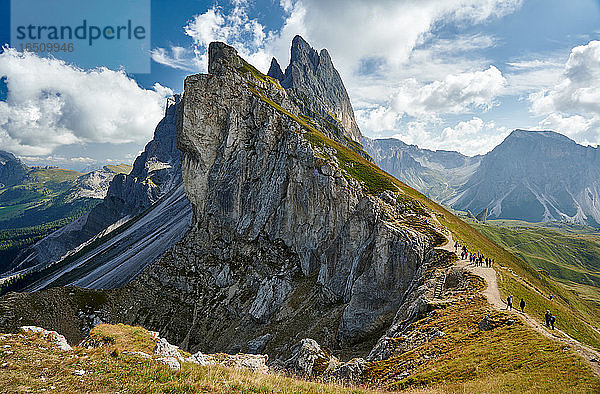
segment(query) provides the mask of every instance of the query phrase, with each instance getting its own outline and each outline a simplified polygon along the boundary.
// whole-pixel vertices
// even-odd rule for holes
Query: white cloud
[[[407,123],[401,132],[392,136],[410,144],[415,144],[421,147],[435,150],[439,149],[454,150],[467,155],[471,155],[484,154],[488,152],[501,142],[510,133],[507,129],[502,127],[498,127],[495,122],[491,121],[487,122],[478,117],[473,116],[471,120],[460,121],[453,126],[444,128],[441,133],[436,131],[439,125],[425,121],[412,121]]]
[[[179,46],[171,46],[169,50],[162,48],[156,48],[151,51],[152,58],[155,62],[177,69],[193,72],[197,72],[202,66],[196,58],[193,50]]]
[[[587,44],[573,48],[568,59],[565,64],[558,82],[553,87],[542,89],[529,95],[530,109],[536,115],[542,115],[546,117],[538,124],[539,128],[553,129],[559,132],[567,134],[581,143],[596,144],[600,143],[600,41],[591,41]]]
[[[537,114],[549,113],[555,111],[572,111],[577,113],[600,114],[600,41],[591,41],[586,45],[574,47],[564,67],[560,82],[556,86],[531,94],[530,98],[532,111]]]
[[[355,115],[358,123],[372,132],[377,133],[383,131],[393,130],[397,127],[397,123],[400,119],[401,115],[383,106],[377,106],[369,108],[360,108],[355,111]]]
[[[473,117],[470,121],[462,121],[457,124],[454,128],[447,127],[443,130],[442,135],[447,138],[453,139],[462,138],[467,136],[471,136],[475,135],[483,129],[484,123],[482,119],[477,117]]]
[[[586,145],[597,145],[600,141],[598,130],[600,130],[600,116],[585,117],[580,115],[563,115],[559,113],[551,113],[538,123],[537,127],[533,129],[544,130],[552,130],[564,134],[577,141],[578,143]]]
[[[421,84],[413,78],[401,82],[399,87],[392,97],[392,107],[395,111],[416,117],[423,117],[436,116],[440,114],[453,114],[464,113],[474,109],[488,110],[493,106],[495,97],[501,93],[506,81],[501,72],[495,66],[491,66],[485,71],[468,72],[456,75],[449,75],[442,81],[437,81],[427,84]]]
[[[428,33],[441,23],[448,24],[476,24],[511,13],[519,7],[521,2],[517,0],[434,0],[408,1],[386,0],[375,1],[369,0],[337,1],[303,0],[302,4],[306,11],[304,21],[308,40],[320,46],[329,48],[333,58],[342,64],[342,73],[347,77],[361,59],[371,57],[380,57],[393,68],[398,68],[408,60],[413,49],[428,38]]]
[[[195,15],[184,28],[185,34],[192,39],[193,43],[189,48],[178,46],[172,46],[168,49],[158,47],[151,51],[152,59],[158,63],[179,69],[195,72],[206,72],[208,63],[208,56],[207,49],[210,42],[217,41],[224,42],[236,48],[240,55],[256,66],[266,71],[272,56],[267,44],[276,40],[277,38],[274,32],[265,33],[265,28],[257,19],[251,19],[248,15],[249,3],[245,0],[235,0],[230,12],[225,12],[222,7],[216,5],[201,14]],[[291,2],[281,2],[283,8],[292,12],[294,8]]]
[[[143,89],[123,72],[101,68],[87,71],[71,66],[60,60],[40,57],[30,53],[20,53],[10,48],[4,48],[4,52],[0,54],[0,77],[6,77],[8,96],[6,101],[0,101],[0,148],[22,155],[47,155],[60,145],[90,142],[105,142],[117,144],[130,142],[145,143],[151,138],[154,128],[162,116],[165,97],[172,94],[171,90],[158,84],[151,90]]]

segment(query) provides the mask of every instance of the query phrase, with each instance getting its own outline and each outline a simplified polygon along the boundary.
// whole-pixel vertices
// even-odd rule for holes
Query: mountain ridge
[[[467,210],[477,213],[487,208],[489,218],[520,219],[535,222],[556,220],[598,226],[600,217],[599,185],[594,175],[600,168],[600,155],[598,148],[580,145],[566,136],[549,130],[544,131],[516,129],[507,136],[504,141],[486,154],[470,157],[451,151],[431,151],[388,139],[363,140],[365,148],[380,166],[437,201],[459,210]]]

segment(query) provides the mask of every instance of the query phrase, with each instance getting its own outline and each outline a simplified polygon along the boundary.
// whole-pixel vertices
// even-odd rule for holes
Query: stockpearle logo
[[[121,68],[130,73],[150,73],[150,0],[85,0],[11,0],[11,46],[20,51],[34,52],[41,56],[50,56],[74,63],[83,68],[106,67],[114,69]]]

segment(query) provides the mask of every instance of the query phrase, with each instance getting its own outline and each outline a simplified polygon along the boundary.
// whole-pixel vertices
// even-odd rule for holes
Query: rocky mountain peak
[[[210,42],[208,52],[209,56],[208,69],[209,74],[217,76],[221,76],[229,69],[243,67],[244,63],[243,61],[234,48],[222,42]]]
[[[325,118],[331,118],[331,123],[339,123],[343,130],[337,139],[342,140],[346,137],[358,142],[362,141],[362,135],[356,123],[351,103],[348,95],[339,73],[335,68],[328,52],[325,48],[319,53],[306,42],[301,36],[297,35],[293,39],[291,47],[290,62],[283,74],[278,66],[272,64],[268,76],[279,80],[285,89],[292,92],[292,97],[297,96],[296,101],[301,104],[308,103],[312,111]]]
[[[0,188],[7,186],[11,186],[17,183],[24,177],[28,170],[28,168],[21,160],[16,157],[11,153],[4,151],[0,151]]]
[[[284,75],[279,64],[277,60],[273,57],[271,61],[271,64],[269,70],[267,74],[268,75],[280,81],[284,80]]]

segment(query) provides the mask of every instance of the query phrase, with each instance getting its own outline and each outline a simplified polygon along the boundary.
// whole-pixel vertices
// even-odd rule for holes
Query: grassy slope
[[[82,393],[86,392],[157,393],[210,392],[281,393],[301,392],[310,393],[359,393],[368,391],[341,385],[316,383],[274,374],[262,374],[220,366],[201,366],[185,363],[180,371],[175,371],[154,361],[129,354],[123,354],[124,350],[151,353],[155,343],[147,331],[141,328],[121,325],[103,325],[95,327],[90,336],[97,344],[104,342],[105,346],[89,349],[76,346],[73,352],[64,352],[54,348],[46,341],[36,336],[27,335],[23,339],[16,336],[0,338],[0,392],[38,392],[43,389],[50,392],[52,385],[57,392]],[[73,375],[73,371],[82,369],[86,371],[84,376]],[[5,344],[11,347],[4,349]],[[7,350],[15,353],[7,354]]]
[[[424,343],[415,348],[370,365],[367,371],[367,379],[370,383],[386,389],[402,389],[426,386],[444,391],[459,392],[556,392],[557,377],[561,377],[561,391],[566,392],[590,392],[600,388],[600,380],[592,374],[585,362],[570,351],[564,351],[562,345],[539,335],[511,314],[492,311],[482,295],[470,293],[446,307],[436,310],[433,316],[426,317],[412,324],[413,329],[425,332],[434,328],[444,331],[444,336]],[[478,322],[487,314],[497,323],[497,327],[489,331],[479,331]],[[400,375],[406,370],[415,368],[407,379]],[[515,323],[510,325],[506,324],[510,319]]]
[[[596,327],[600,327],[600,237],[595,229],[590,228],[562,229],[553,224],[551,229],[540,225],[528,225],[524,223],[517,226],[504,224],[494,225],[484,224],[473,225],[475,228],[498,244],[511,251],[536,268],[544,275],[548,275],[557,280],[569,290],[576,293],[587,305]]]
[[[35,168],[30,171],[22,182],[18,185],[0,190],[0,228],[22,227],[42,224],[48,221],[38,218],[48,211],[57,210],[57,206],[65,204],[64,198],[72,186],[75,179],[82,174],[75,171],[60,169],[45,169]],[[61,218],[56,216],[53,220]]]

